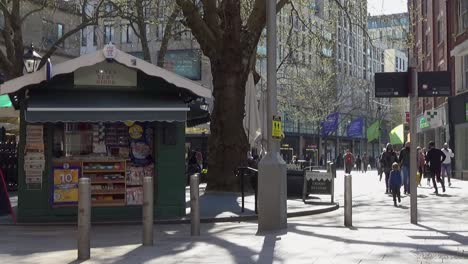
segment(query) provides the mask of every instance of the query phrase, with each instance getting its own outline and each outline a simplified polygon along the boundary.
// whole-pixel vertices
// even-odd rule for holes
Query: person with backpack
[[[354,157],[350,150],[348,149],[345,154],[344,156],[344,160],[345,164],[344,165],[346,174],[350,174],[353,166],[354,164]]]
[[[395,152],[394,152],[392,144],[388,143],[386,147],[386,151],[382,153],[381,160],[382,168],[385,175],[386,190],[385,194],[386,194],[390,193],[389,184],[389,178],[393,163],[398,162],[398,158]]]

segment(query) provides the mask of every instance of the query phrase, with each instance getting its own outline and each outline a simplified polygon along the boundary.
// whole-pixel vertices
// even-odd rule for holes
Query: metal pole
[[[199,202],[199,174],[194,174],[190,176],[190,201],[191,209],[190,213],[191,219],[191,235],[194,236],[199,236],[200,234],[200,223]]]
[[[79,178],[79,189],[78,212],[78,260],[86,260],[90,259],[90,244],[91,210],[91,183],[90,178]]]
[[[153,194],[154,196],[153,183],[153,177],[149,176],[145,176],[143,180],[143,246],[153,246],[153,215],[154,201]]]
[[[347,228],[352,226],[352,177],[350,174],[346,174],[348,175],[345,175],[345,193],[344,206],[345,208],[344,224]]]
[[[417,131],[416,124],[417,126],[416,117],[417,112],[416,105],[417,105],[418,89],[417,70],[414,66],[411,70],[411,82],[412,92],[410,96],[410,194],[411,192],[410,203],[411,207],[410,212],[411,224],[418,224],[417,213],[417,154]]]
[[[258,229],[260,232],[270,230],[277,230],[287,228],[286,181],[286,164],[279,154],[279,140],[272,138],[272,123],[273,117],[277,115],[277,83],[276,68],[277,61],[276,54],[277,50],[276,27],[276,0],[266,0],[267,32],[267,96],[268,100],[267,109],[267,130],[268,154],[259,162],[258,201]]]

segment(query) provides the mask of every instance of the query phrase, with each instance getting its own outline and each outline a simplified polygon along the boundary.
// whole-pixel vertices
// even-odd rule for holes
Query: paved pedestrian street
[[[365,174],[353,173],[353,228],[344,227],[343,208],[329,213],[288,219],[288,229],[283,231],[257,234],[257,222],[223,223],[202,224],[201,236],[194,238],[190,236],[190,225],[155,225],[155,245],[151,247],[141,247],[141,226],[135,225],[94,226],[92,230],[92,243],[91,259],[83,263],[341,263],[468,263],[468,182],[453,180],[452,187],[439,196],[433,195],[433,189],[426,188],[426,182],[418,189],[419,225],[410,224],[409,210],[410,197],[403,195],[401,206],[394,208],[392,198],[384,193],[385,189],[384,182],[379,182],[376,171]],[[76,261],[76,227],[64,226],[0,226],[0,263],[81,263]],[[343,206],[343,172],[339,172],[336,184],[337,201]]]

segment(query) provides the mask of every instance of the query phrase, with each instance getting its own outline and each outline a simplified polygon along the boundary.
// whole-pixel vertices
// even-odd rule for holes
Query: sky
[[[372,15],[392,14],[395,13],[407,12],[407,0],[367,0],[368,4],[368,12]]]

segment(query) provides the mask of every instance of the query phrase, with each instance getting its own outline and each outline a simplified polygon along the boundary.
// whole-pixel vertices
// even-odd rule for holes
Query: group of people
[[[395,207],[397,205],[396,201],[401,202],[400,188],[403,184],[405,194],[410,194],[410,177],[409,173],[410,159],[410,145],[408,141],[398,155],[394,150],[392,145],[388,144],[382,153],[379,158],[380,164],[379,175],[382,180],[382,174],[385,174],[386,194],[392,193],[394,203]],[[445,143],[443,149],[437,149],[434,142],[431,141],[428,146],[428,151],[419,147],[417,149],[417,166],[420,177],[418,177],[418,184],[420,185],[421,176],[425,174],[428,175],[428,185],[431,178],[436,195],[438,193],[437,181],[441,184],[443,192],[446,192],[445,183],[445,176],[447,176],[449,186],[451,186],[451,159],[454,158],[454,153],[449,147],[447,143]]]
[[[355,160],[354,157],[350,150],[348,149],[344,155],[344,161],[345,173],[350,173],[354,166],[355,168],[356,166],[356,170],[361,172],[366,173],[369,165],[369,160],[370,160],[367,154],[368,153],[364,153],[362,157],[359,154]]]

